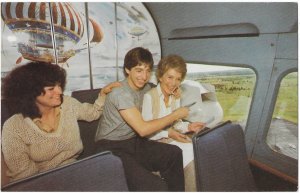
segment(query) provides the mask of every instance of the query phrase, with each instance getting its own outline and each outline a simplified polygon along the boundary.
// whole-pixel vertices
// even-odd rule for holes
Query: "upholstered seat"
[[[80,156],[77,158],[80,159],[93,155],[95,151],[95,140],[94,140],[99,121],[100,120],[96,120],[91,122],[82,121],[78,121],[79,127],[80,129],[80,133],[83,144],[84,149]],[[71,96],[75,98],[82,103],[85,102],[93,104],[94,102],[97,98],[101,89],[95,89],[93,90],[86,90],[74,91]]]
[[[227,122],[216,128],[208,130],[193,137],[194,152],[197,184],[198,191],[256,191],[256,186],[249,165],[245,145],[244,134],[240,125]]]
[[[60,167],[19,180],[9,184],[3,187],[1,191],[86,191],[128,191],[128,189],[122,163],[119,157],[113,155],[109,152],[103,152],[61,167]]]

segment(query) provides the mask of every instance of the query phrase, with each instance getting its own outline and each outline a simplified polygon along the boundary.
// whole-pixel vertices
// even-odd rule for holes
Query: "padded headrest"
[[[213,127],[223,119],[223,110],[221,106],[217,100],[214,86],[210,84],[205,83],[205,84],[190,80],[185,80],[181,85],[182,94],[181,99],[181,106],[190,105],[188,104],[196,103],[190,107],[190,113],[186,120],[193,122],[202,122],[207,123],[206,127]]]

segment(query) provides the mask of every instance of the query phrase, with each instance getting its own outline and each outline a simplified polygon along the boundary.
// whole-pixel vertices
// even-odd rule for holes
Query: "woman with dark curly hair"
[[[13,115],[4,123],[2,133],[2,149],[5,161],[8,167],[7,175],[13,180],[19,179],[75,161],[79,154],[82,152],[83,148],[78,125],[77,120],[93,121],[99,118],[102,113],[102,109],[105,99],[106,94],[110,92],[113,87],[119,86],[118,82],[112,83],[103,88],[100,93],[94,104],[85,103],[81,103],[74,98],[67,96],[63,96],[63,92],[66,82],[66,74],[65,70],[57,65],[40,62],[31,62],[14,69],[3,79],[3,97],[6,101],[9,109]]]

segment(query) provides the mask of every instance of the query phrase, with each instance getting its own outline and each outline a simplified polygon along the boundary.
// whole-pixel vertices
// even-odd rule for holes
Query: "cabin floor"
[[[250,167],[255,181],[258,189],[258,191],[296,191],[299,189],[298,188],[297,184],[295,184],[280,178],[261,169],[250,164]]]

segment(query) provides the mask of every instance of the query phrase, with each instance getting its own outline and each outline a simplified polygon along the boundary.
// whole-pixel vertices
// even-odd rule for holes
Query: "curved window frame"
[[[274,144],[268,142],[267,139],[270,134],[270,132],[269,134],[271,128],[272,122],[273,118],[274,120],[274,115],[276,108],[278,104],[278,99],[280,92],[280,91],[282,87],[282,83],[286,77],[292,73],[298,73],[296,70],[296,72],[294,71],[290,72],[286,71],[288,72],[283,73],[281,77],[280,76],[280,80],[278,80],[279,84],[276,96],[277,96],[275,101],[274,102],[274,106],[272,115],[269,128],[267,133],[266,136],[266,142],[271,149],[271,150],[275,152],[289,157],[294,159],[298,160],[298,152],[297,154],[297,158],[295,158],[284,153],[276,151],[276,141],[275,143],[274,150],[271,146]],[[276,127],[274,129],[278,130],[280,128]],[[298,125],[298,121],[296,124]],[[298,77],[298,74],[297,75]]]
[[[267,136],[271,123],[272,118],[276,103],[277,96],[278,96],[280,85],[283,78],[288,74],[292,72],[298,72],[298,61],[296,60],[276,59],[274,63],[272,75],[271,76],[269,88],[267,92],[266,99],[269,99],[265,101],[259,125],[259,129],[253,151],[252,158],[253,159],[263,163],[279,171],[288,175],[293,178],[297,178],[298,174],[298,160],[292,158],[274,151],[270,148],[266,141]]]

